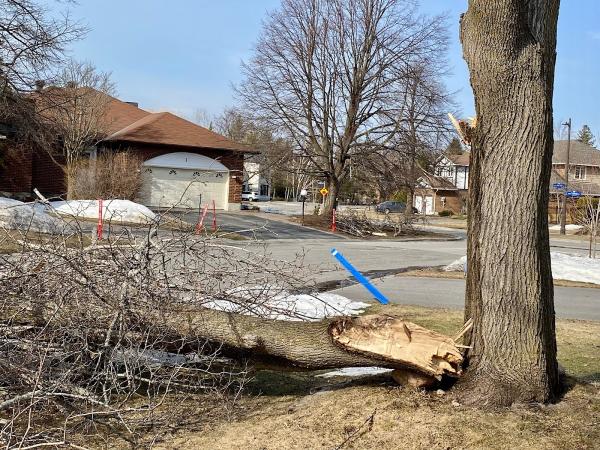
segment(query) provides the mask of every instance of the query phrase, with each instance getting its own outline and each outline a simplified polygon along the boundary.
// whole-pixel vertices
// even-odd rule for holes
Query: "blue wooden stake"
[[[342,266],[348,270],[355,279],[359,282],[382,304],[388,304],[389,300],[365,277],[340,253],[336,249],[332,249],[331,254],[340,262]]]

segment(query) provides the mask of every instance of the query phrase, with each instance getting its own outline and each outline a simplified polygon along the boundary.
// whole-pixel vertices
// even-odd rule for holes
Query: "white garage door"
[[[429,215],[433,214],[433,196],[415,196],[415,200],[414,205],[420,213],[423,213],[423,209],[425,209],[425,215]]]
[[[158,207],[197,208],[201,205],[207,204],[212,205],[213,199],[217,209],[226,209],[228,197],[228,179],[229,175],[225,167],[216,161],[201,155],[197,155],[189,153],[173,153],[154,158],[145,162],[143,169],[143,186],[142,193],[143,201],[147,206]],[[217,170],[209,170],[213,168]]]

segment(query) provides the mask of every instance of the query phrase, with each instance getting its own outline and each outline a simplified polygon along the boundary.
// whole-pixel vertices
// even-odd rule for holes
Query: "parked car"
[[[375,208],[376,211],[387,214],[394,212],[404,212],[406,208],[406,204],[404,202],[394,201],[386,201],[377,205]],[[418,213],[418,211],[414,206],[412,209],[413,213]]]
[[[242,201],[269,201],[270,197],[266,195],[261,195],[257,192],[245,191],[243,191],[241,197]]]

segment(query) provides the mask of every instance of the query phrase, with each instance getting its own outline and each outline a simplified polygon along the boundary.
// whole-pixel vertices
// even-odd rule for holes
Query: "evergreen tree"
[[[589,145],[593,147],[595,144],[595,138],[590,129],[588,125],[583,125],[582,129],[578,132],[577,139],[579,141],[585,144]]]
[[[452,140],[446,149],[445,153],[449,155],[453,155],[462,154],[463,152],[463,148],[458,138],[453,138]]]

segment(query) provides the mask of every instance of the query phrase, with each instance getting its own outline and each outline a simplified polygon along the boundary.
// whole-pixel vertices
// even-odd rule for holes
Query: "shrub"
[[[113,153],[109,152],[98,156],[95,160],[87,160],[79,162],[74,170],[72,185],[70,182],[69,198],[76,199],[116,198],[121,199],[135,200],[142,185],[142,177],[140,169],[142,161],[138,156],[128,152]]]
[[[449,217],[454,215],[454,212],[450,210],[444,210],[439,213],[439,216],[444,217]]]

